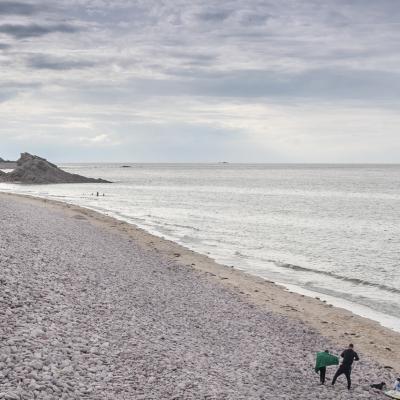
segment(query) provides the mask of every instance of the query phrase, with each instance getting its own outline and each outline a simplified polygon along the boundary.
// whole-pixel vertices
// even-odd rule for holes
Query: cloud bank
[[[395,0],[339,0],[332,2],[289,0],[222,0],[214,4],[198,0],[135,0],[70,0],[0,2],[0,56],[2,65],[0,103],[1,157],[15,158],[21,150],[36,152],[57,161],[154,161],[323,162],[399,162],[400,141],[398,137],[400,73],[399,3]]]

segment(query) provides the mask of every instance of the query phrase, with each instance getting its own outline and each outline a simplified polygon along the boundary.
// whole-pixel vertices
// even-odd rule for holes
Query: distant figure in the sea
[[[358,361],[359,359],[358,354],[354,351],[354,347],[353,344],[349,344],[348,348],[341,353],[341,357],[343,358],[342,362],[335,374],[332,381],[332,385],[334,385],[337,379],[340,375],[345,374],[347,381],[347,386],[350,391],[351,385],[351,377],[352,367],[353,361]]]
[[[396,391],[400,392],[400,378],[397,378],[394,384],[393,390],[394,389]]]
[[[339,361],[338,357],[334,356],[335,355],[330,354],[328,350],[325,350],[325,351],[317,353],[316,359],[315,372],[319,373],[320,375],[320,383],[323,385],[325,382],[326,371],[326,367],[332,365],[338,365]]]

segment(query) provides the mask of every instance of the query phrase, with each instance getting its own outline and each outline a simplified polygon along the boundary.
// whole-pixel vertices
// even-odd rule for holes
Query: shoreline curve
[[[400,348],[400,333],[384,327],[376,321],[362,317],[342,308],[332,306],[321,300],[288,290],[283,286],[237,269],[219,264],[207,256],[193,251],[175,242],[154,235],[131,223],[125,222],[93,210],[64,202],[26,195],[4,192],[0,192],[1,197],[17,198],[22,201],[41,206],[60,209],[72,216],[80,215],[88,219],[90,223],[130,237],[136,244],[145,249],[157,252],[159,257],[196,270],[208,279],[236,292],[246,301],[263,307],[267,310],[294,319],[300,320],[337,345],[342,346],[349,342],[354,342],[359,350],[365,355],[382,365],[391,369],[398,374],[400,370],[400,355],[394,350]]]

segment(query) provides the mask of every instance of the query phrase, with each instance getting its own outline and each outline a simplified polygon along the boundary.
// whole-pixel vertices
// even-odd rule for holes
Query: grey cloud
[[[337,99],[355,99],[374,102],[381,100],[397,100],[400,89],[400,73],[387,73],[383,74],[379,71],[363,71],[344,69],[321,69],[308,71],[297,74],[274,73],[261,70],[253,70],[231,71],[227,73],[209,73],[197,71],[195,76],[178,85],[181,90],[213,97],[256,98],[262,97],[269,98],[294,98]]]
[[[35,69],[43,69],[64,71],[68,70],[89,68],[98,64],[94,61],[84,60],[76,60],[69,58],[60,57],[56,57],[44,54],[38,54],[33,56],[29,57],[28,62],[28,67]]]
[[[246,26],[255,26],[264,25],[270,16],[268,15],[259,14],[251,13],[245,13],[247,14],[240,15],[240,23]]]
[[[4,83],[3,81],[2,85],[2,89],[0,93],[0,103],[4,102],[16,97],[19,94],[23,92],[29,92],[37,89],[43,86],[39,83],[26,83],[12,82]]]
[[[149,104],[157,103],[162,114],[175,99],[179,103],[190,101],[207,106],[214,103],[242,103],[251,108],[252,103],[297,104],[307,103],[313,105],[353,103],[367,109],[373,106],[382,108],[397,104],[400,90],[400,36],[397,23],[400,0],[337,0],[330,2],[315,0],[220,0],[211,5],[203,0],[112,0],[73,0],[73,7],[70,0],[21,0],[0,2],[0,15],[19,15],[23,17],[2,19],[0,50],[7,49],[9,39],[13,51],[2,53],[2,66],[6,76],[22,80],[38,79],[44,84],[41,90],[17,87],[3,92],[3,100],[21,92],[33,91],[32,99],[44,109],[50,104],[54,108],[54,86],[59,90],[57,113],[63,115],[70,105],[95,111],[92,121],[99,121],[105,113],[97,110],[107,110],[109,120],[134,119],[136,104],[153,118]],[[77,31],[84,26],[85,35],[61,35],[55,40],[27,40],[16,43],[15,39],[43,37],[53,32],[72,33]],[[23,122],[25,105],[16,98],[16,112]],[[11,4],[22,4],[25,1],[37,9],[13,8]],[[197,114],[187,109],[187,120],[197,121]],[[58,74],[41,73],[45,70],[66,72]],[[55,6],[44,11],[44,3]],[[90,75],[78,70],[90,68]],[[37,115],[38,122],[48,117]],[[43,134],[52,130],[43,127]],[[320,129],[330,128],[329,122]],[[31,12],[36,18],[26,18]],[[279,136],[280,121],[276,127]]]
[[[215,59],[216,57],[214,54],[200,53],[178,51],[174,51],[168,54],[172,55],[174,57],[178,58],[196,60],[201,60],[201,61],[205,60],[210,61]]]
[[[17,39],[22,39],[32,37],[38,37],[49,34],[58,32],[65,33],[73,33],[78,31],[79,29],[69,24],[63,24],[44,25],[34,24],[23,25],[19,24],[4,24],[0,25],[0,33],[4,33],[13,37]]]
[[[212,10],[203,12],[197,14],[197,18],[203,21],[207,21],[214,22],[224,21],[226,19],[230,16],[232,12],[231,11],[223,10]]]
[[[200,66],[210,66],[217,60],[217,56],[213,54],[202,53],[186,52],[172,52],[167,54],[180,61],[183,64],[181,65],[197,67],[196,66],[202,67]]]
[[[98,85],[81,87],[81,97],[84,101],[96,104],[105,102],[126,103],[147,97],[178,96],[192,96],[210,98],[228,98],[248,100],[255,100],[263,98],[284,101],[296,99],[322,100],[326,101],[339,100],[354,100],[372,104],[388,102],[397,102],[400,85],[400,74],[382,74],[378,71],[356,71],[344,70],[314,70],[295,75],[274,73],[260,70],[253,70],[231,71],[227,73],[201,73],[197,70],[197,74],[189,77],[177,76],[166,79],[134,79],[119,86]]]
[[[213,60],[207,59],[190,59],[185,61],[181,64],[185,67],[194,68],[198,68],[211,67],[214,62]]]
[[[38,9],[37,7],[31,4],[21,2],[7,1],[4,1],[0,2],[0,15],[22,15],[27,16],[32,15],[36,13]]]
[[[6,101],[11,99],[17,95],[17,93],[16,91],[8,90],[2,90],[0,94],[0,103],[2,103]]]

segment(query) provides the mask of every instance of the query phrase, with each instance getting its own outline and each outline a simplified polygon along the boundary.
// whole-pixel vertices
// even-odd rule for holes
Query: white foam
[[[335,307],[342,308],[352,312],[357,315],[378,322],[383,326],[390,329],[395,331],[400,332],[400,319],[392,316],[390,316],[362,305],[346,300],[323,294],[305,289],[299,286],[290,284],[275,282],[277,284],[284,287],[289,290],[296,293],[302,294],[309,297],[318,297],[321,301],[325,301]]]

